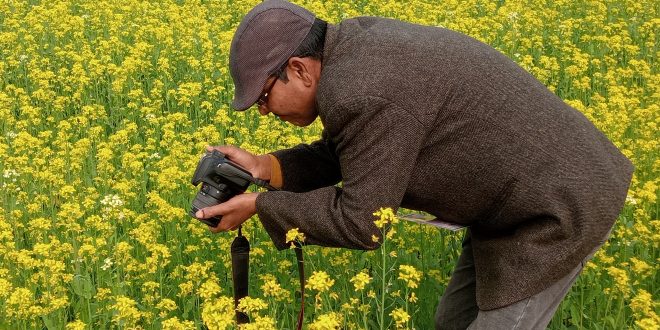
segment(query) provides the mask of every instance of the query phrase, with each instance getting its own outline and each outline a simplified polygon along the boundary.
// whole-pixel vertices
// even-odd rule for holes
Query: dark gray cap
[[[233,108],[240,111],[246,110],[257,101],[269,76],[276,72],[290,57],[299,46],[309,32],[315,19],[315,15],[300,6],[281,0],[267,0],[254,7],[242,20],[235,33],[231,44],[230,55],[230,71],[235,87],[235,94],[232,103]]]

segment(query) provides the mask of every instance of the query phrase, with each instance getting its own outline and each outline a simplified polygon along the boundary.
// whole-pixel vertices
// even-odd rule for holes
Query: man
[[[444,220],[469,226],[460,260],[436,312],[436,328],[480,329],[545,328],[588,258],[605,240],[623,205],[633,170],[631,163],[583,115],[563,102],[533,77],[496,50],[465,35],[440,28],[415,25],[387,19],[368,17],[349,19],[335,26],[324,23],[305,9],[281,0],[259,3],[241,22],[232,41],[230,67],[236,90],[232,106],[241,112],[256,103],[262,116],[271,113],[297,126],[307,126],[319,116],[325,128],[322,138],[314,143],[259,156],[228,146],[217,148],[257,177],[268,180],[283,191],[244,194],[199,212],[198,217],[224,216],[216,231],[232,230],[256,213],[278,249],[288,248],[284,241],[286,231],[296,227],[306,234],[306,243],[358,249],[377,249],[371,235],[379,234],[371,214],[380,207],[403,207],[428,212]]]

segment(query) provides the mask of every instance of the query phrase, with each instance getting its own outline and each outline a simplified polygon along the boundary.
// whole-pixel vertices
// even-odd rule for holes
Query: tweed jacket
[[[631,162],[582,114],[566,104],[532,76],[500,52],[472,38],[443,28],[420,26],[383,18],[363,17],[328,26],[316,102],[324,130],[320,141],[273,153],[281,163],[284,191],[266,192],[257,197],[257,214],[278,249],[286,249],[285,234],[289,229],[298,227],[310,244],[357,249],[373,249],[378,247],[371,236],[378,233],[372,213],[381,207],[403,207],[427,212],[447,221],[470,226],[473,242],[478,307],[483,310],[499,308],[536,294],[561,278],[581,262],[599,243],[613,225],[623,207],[633,170]]]

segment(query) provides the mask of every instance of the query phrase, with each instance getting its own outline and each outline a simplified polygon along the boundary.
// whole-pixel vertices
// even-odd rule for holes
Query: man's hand
[[[234,146],[226,145],[224,146],[215,146],[217,147],[207,146],[206,150],[210,152],[214,150],[217,150],[225,154],[229,159],[247,170],[253,177],[264,180],[270,180],[271,176],[270,169],[271,169],[270,158],[268,155],[256,155]]]
[[[209,230],[215,233],[223,231],[234,230],[252,216],[256,213],[256,199],[259,193],[246,193],[244,194],[240,194],[223,203],[213,206],[201,209],[196,213],[196,217],[204,219],[216,216],[221,215],[222,219],[216,228],[209,227]]]

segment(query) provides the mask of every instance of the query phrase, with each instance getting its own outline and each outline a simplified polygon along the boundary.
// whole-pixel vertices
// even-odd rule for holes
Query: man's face
[[[315,102],[317,86],[320,75],[320,61],[309,58],[291,58],[286,68],[288,81],[281,80],[274,76],[269,77],[265,84],[262,93],[262,101],[258,106],[259,111],[261,115],[266,115],[272,113],[281,119],[297,126],[308,126],[315,120],[318,115]]]

